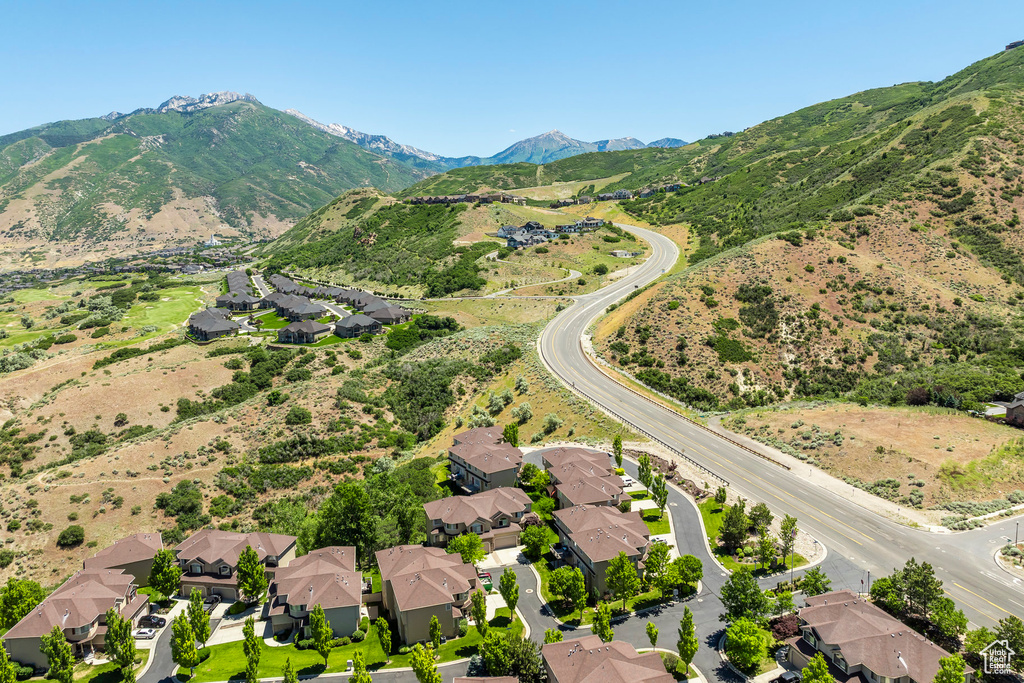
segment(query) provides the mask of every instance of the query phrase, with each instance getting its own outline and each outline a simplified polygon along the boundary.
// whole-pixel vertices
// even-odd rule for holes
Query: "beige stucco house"
[[[335,637],[350,636],[358,628],[362,593],[362,574],[356,570],[355,547],[335,547],[320,548],[293,560],[285,567],[278,568],[269,590],[270,597],[267,603],[265,617],[270,617],[275,633],[298,628],[304,638],[309,636],[309,613],[318,603],[322,607]]]
[[[232,601],[238,599],[236,570],[239,557],[247,546],[251,546],[267,569],[268,578],[273,579],[275,568],[287,566],[295,557],[295,537],[261,532],[245,533],[230,532],[213,529],[204,529],[197,532],[176,547],[175,551],[183,572],[181,579],[181,595],[188,596],[193,588],[198,588],[204,596],[219,595],[222,599]]]
[[[424,508],[428,521],[428,542],[433,546],[445,547],[449,539],[467,533],[473,533],[479,535],[487,552],[518,546],[522,519],[531,510],[532,500],[519,488],[500,487],[468,496],[455,496],[425,503]]]

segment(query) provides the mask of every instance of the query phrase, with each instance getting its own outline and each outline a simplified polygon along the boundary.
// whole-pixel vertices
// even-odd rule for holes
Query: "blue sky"
[[[737,130],[814,103],[862,90],[912,80],[938,80],[1024,36],[1024,2],[976,0],[969,2],[751,2],[531,2],[504,3],[363,1],[331,2],[61,2],[0,0],[0,15],[6,28],[0,51],[0,135],[52,120],[80,118],[156,105],[173,95],[229,90],[252,93],[270,107],[297,109],[325,123],[336,122],[445,155],[491,155],[517,140],[556,128],[584,141],[631,135],[646,141],[668,136],[693,140],[722,130]]]

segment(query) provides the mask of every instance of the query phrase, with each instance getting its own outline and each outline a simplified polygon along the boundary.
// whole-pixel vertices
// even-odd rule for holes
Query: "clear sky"
[[[591,140],[632,135],[646,142],[665,136],[692,140],[723,130],[738,130],[813,103],[904,81],[940,79],[1024,36],[1024,3],[1018,0],[803,2],[647,2],[523,0],[501,3],[440,1],[348,0],[329,2],[63,2],[0,0],[3,34],[0,57],[0,135],[41,123],[155,106],[174,94],[191,95],[220,90],[248,91],[270,107],[297,109],[325,123],[336,122],[445,155],[492,155],[517,140],[556,128],[577,139]]]

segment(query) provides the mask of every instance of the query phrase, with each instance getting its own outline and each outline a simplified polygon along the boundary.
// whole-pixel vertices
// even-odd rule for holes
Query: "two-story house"
[[[270,597],[265,608],[265,618],[270,617],[275,633],[296,628],[304,639],[309,636],[309,612],[318,604],[322,607],[335,637],[348,637],[358,628],[362,595],[362,574],[356,570],[355,548],[334,546],[318,549],[291,561],[288,566],[277,569],[269,590]]]
[[[449,448],[449,467],[451,478],[469,492],[485,491],[500,487],[512,487],[516,485],[523,460],[523,454],[519,449],[505,443],[497,442],[501,437],[501,430],[485,429],[494,431],[479,431],[485,428],[477,428],[455,436],[453,446]]]
[[[475,566],[463,562],[458,554],[449,555],[441,548],[407,545],[378,551],[375,555],[383,584],[382,597],[383,605],[397,624],[400,641],[408,644],[430,639],[429,627],[432,616],[437,616],[443,636],[450,638],[457,637],[460,619],[469,612],[470,594],[477,589],[478,580]]]
[[[445,547],[449,539],[467,533],[479,534],[486,552],[518,546],[522,519],[531,509],[532,501],[520,488],[500,487],[469,496],[458,496],[445,498],[425,503],[424,508],[428,521],[428,543],[433,546]]]
[[[12,660],[44,671],[48,666],[47,656],[41,651],[41,636],[50,632],[55,625],[60,626],[75,655],[81,657],[97,649],[102,649],[106,630],[106,612],[112,608],[134,624],[147,612],[149,596],[137,593],[135,578],[119,569],[93,569],[79,571],[12,627],[4,636],[4,643]]]
[[[295,537],[261,532],[247,533],[228,532],[215,529],[202,529],[174,548],[183,572],[181,579],[181,595],[188,596],[193,588],[198,588],[204,596],[219,595],[225,600],[238,600],[236,571],[238,559],[247,546],[253,547],[271,579],[277,567],[286,567],[295,557]]]
[[[163,548],[161,533],[138,533],[119,540],[84,561],[83,566],[85,570],[104,569],[119,569],[134,577],[137,585],[143,587],[147,586],[152,565],[156,553]]]
[[[789,661],[803,669],[819,651],[823,654],[836,681],[859,680],[874,683],[926,683],[933,680],[939,668],[939,661],[949,653],[873,604],[851,591],[843,590],[805,598],[807,606],[798,612],[800,635],[786,641],[789,645]],[[968,666],[965,680],[970,683],[974,671]]]
[[[549,683],[673,683],[675,679],[666,671],[660,655],[652,651],[641,654],[629,643],[615,640],[605,643],[597,635],[588,635],[555,643],[545,644],[542,648],[543,663]]]
[[[625,553],[641,575],[650,543],[650,533],[639,512],[622,513],[618,508],[606,506],[580,505],[554,511],[555,526],[560,541],[566,548],[563,558],[569,565],[577,567],[582,571],[589,591],[602,595],[608,592],[606,577],[609,562],[621,552]]]
[[[630,500],[630,496],[625,493],[622,478],[615,474],[609,455],[604,452],[580,448],[559,448],[543,453],[542,460],[550,477],[553,494],[560,508],[567,508],[579,505],[596,505],[617,506]]]

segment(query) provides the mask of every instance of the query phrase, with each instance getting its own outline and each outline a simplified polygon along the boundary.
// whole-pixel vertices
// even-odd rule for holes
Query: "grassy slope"
[[[111,122],[94,119],[56,123],[0,138],[0,211],[14,198],[39,195],[40,183],[50,174],[55,174],[44,186],[50,191],[35,199],[43,236],[52,239],[100,239],[125,228],[123,220],[99,206],[111,202],[125,211],[137,208],[145,221],[181,192],[186,197],[211,196],[223,221],[244,229],[252,224],[254,213],[290,222],[327,202],[344,189],[370,184],[389,189],[414,181],[418,173],[394,161],[386,161],[349,142],[314,129],[281,112],[254,103],[238,102],[193,113],[140,113]]]

